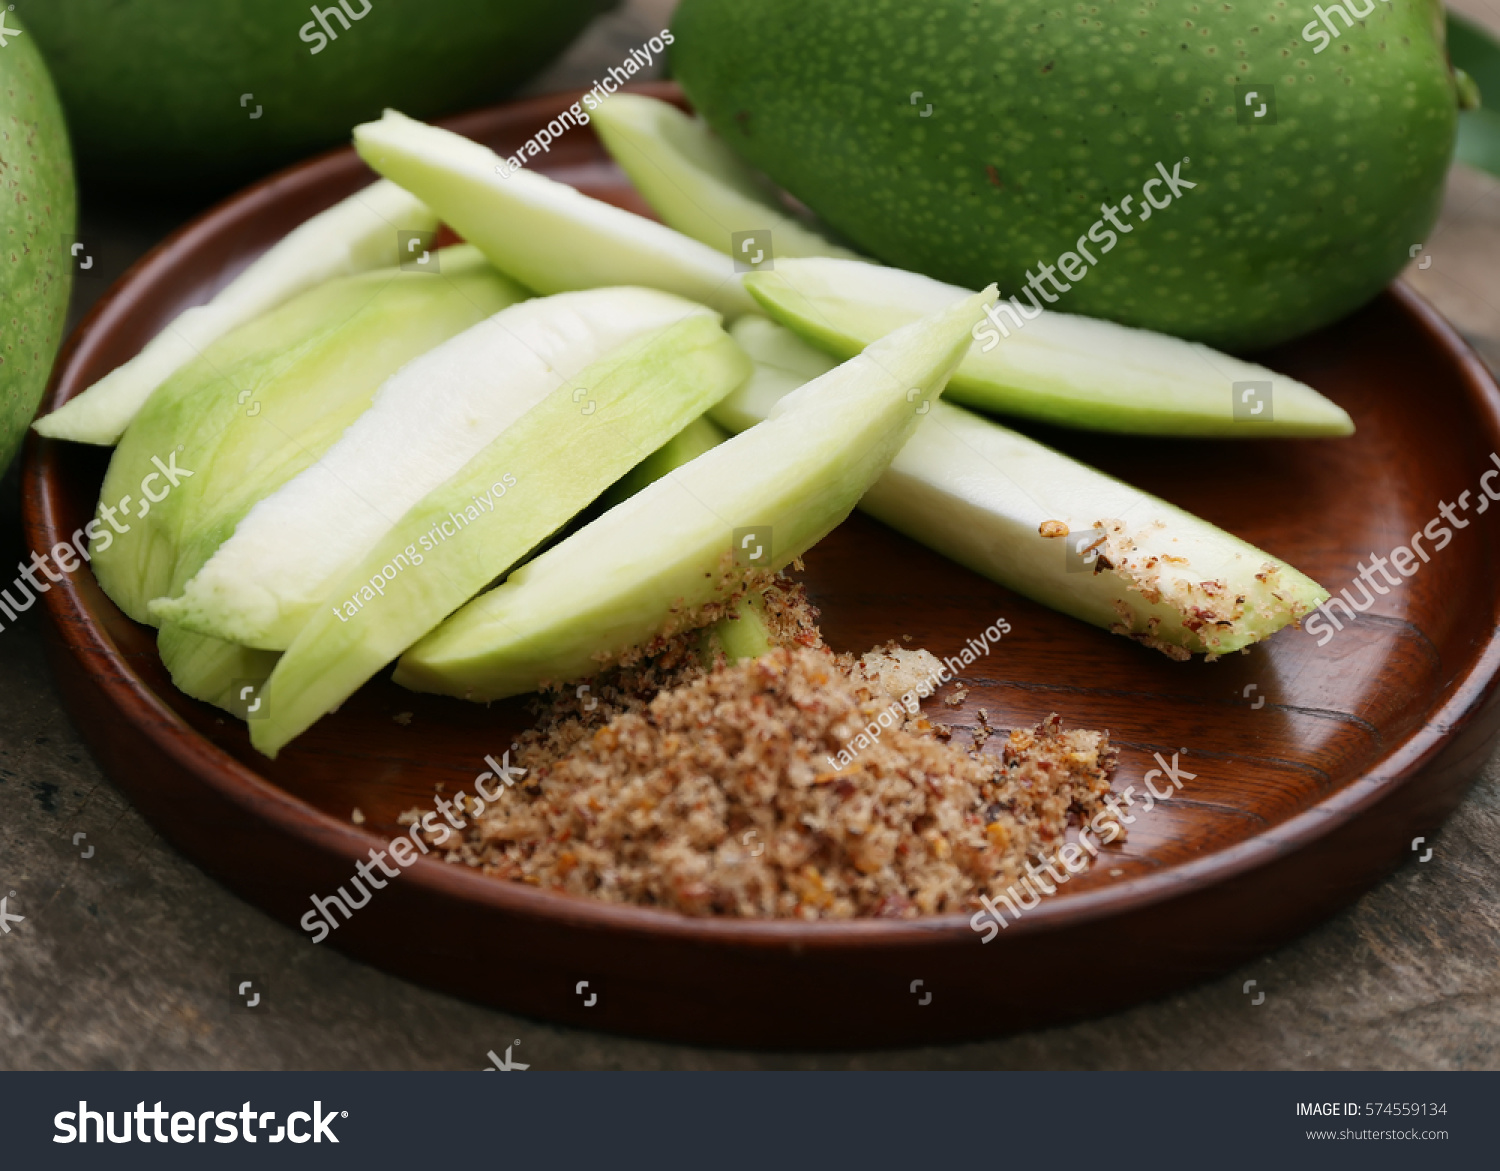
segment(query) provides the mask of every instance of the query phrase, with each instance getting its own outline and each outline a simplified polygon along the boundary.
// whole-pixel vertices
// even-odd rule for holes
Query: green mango
[[[408,509],[338,581],[319,608],[298,631],[262,690],[263,717],[250,721],[251,743],[270,757],[326,713],[337,708],[367,680],[562,527],[614,481],[736,387],[748,375],[750,363],[710,314],[688,313],[672,324],[621,345],[577,375],[590,397],[585,411],[570,382],[557,384],[451,476]],[[466,509],[481,527],[476,534],[459,525],[451,539],[430,537]],[[501,518],[487,525],[475,503],[482,495]]]
[[[137,580],[110,571],[101,557],[94,563],[101,582],[116,598],[175,596],[231,534],[252,506],[317,460],[370,405],[383,373],[506,304],[525,299],[525,291],[492,270],[473,247],[461,245],[439,251],[438,277],[392,269],[332,280],[244,329],[246,337],[266,341],[268,326],[274,347],[291,360],[264,362],[252,343],[241,363],[223,369],[207,382],[189,372],[152,397],[113,459],[107,482],[127,483],[150,470],[149,453],[202,442],[197,470],[112,547],[121,550],[135,537]],[[280,654],[213,638],[162,621],[156,645],[177,689],[244,719],[254,717],[255,696],[274,668]],[[248,405],[223,390],[226,376],[236,385],[255,388]],[[142,621],[157,622],[149,607],[137,615]]]
[[[337,277],[403,264],[400,239],[434,231],[439,224],[434,214],[402,188],[380,180],[302,223],[251,263],[206,303],[193,305],[176,315],[136,355],[33,424],[45,437],[113,446],[154,391],[164,382],[228,333],[271,312],[297,295]]]
[[[51,63],[77,143],[81,170],[108,182],[164,189],[189,185],[222,187],[346,139],[349,127],[395,105],[423,117],[455,112],[499,99],[548,64],[595,15],[613,6],[614,0],[278,0],[20,0],[27,25]]]
[[[175,624],[165,624],[158,631],[158,651],[175,687],[192,698],[212,704],[244,720],[254,716],[257,695],[279,660],[280,652],[259,650],[197,634]]]
[[[1306,384],[1195,343],[1094,318],[1058,312],[1038,313],[1030,324],[1006,302],[998,302],[974,328],[975,345],[950,382],[947,397],[978,410],[1030,417],[1058,425],[1136,434],[1235,437],[1351,435],[1355,426],[1347,413]],[[969,292],[909,272],[831,258],[781,260],[775,270],[745,274],[744,285],[773,318],[837,357],[848,357],[895,327]],[[1273,410],[1256,420],[1241,413],[1246,388],[1261,384]]]
[[[176,596],[258,502],[318,459],[368,408],[381,384],[400,368],[489,315],[524,298],[525,291],[493,270],[470,245],[440,251],[444,264],[437,275],[384,269],[328,281],[225,336],[165,381],[131,423],[114,452],[101,489],[96,519],[89,527],[94,573],[107,595],[133,620],[157,625],[151,602]]]
[[[948,401],[939,401],[860,502],[859,510],[966,567],[1041,604],[1153,647],[1180,661],[1195,653],[1221,655],[1246,648],[1306,616],[1329,596],[1324,588],[1289,564],[1191,514]],[[711,417],[734,432],[748,431],[776,416],[780,402],[832,368],[835,361],[780,326],[749,316],[736,323],[730,333],[755,364],[755,374],[709,412]]]
[[[601,103],[591,123],[607,151],[666,225],[732,256],[737,235],[771,230],[776,257],[827,256],[860,259],[776,205],[774,189],[725,147],[707,126],[666,101],[624,92]]]
[[[392,680],[411,689],[486,701],[535,690],[545,682],[588,678],[630,649],[692,626],[705,606],[734,602],[749,569],[778,570],[799,557],[841,523],[905,444],[971,344],[969,333],[993,287],[891,333],[782,400],[766,421],[692,459],[560,542],[454,613],[403,654]],[[725,653],[756,653],[740,644]]]
[[[971,288],[991,282],[1069,313],[1107,318],[1237,351],[1278,343],[1336,320],[1361,305],[1402,269],[1435,220],[1456,135],[1458,92],[1444,49],[1442,12],[1434,0],[1328,0],[1322,20],[1305,0],[1093,4],[1064,9],[1032,0],[931,0],[909,4],[857,0],[683,0],[673,22],[672,69],[696,108],[730,148],[773,178],[861,250],[891,265]]]
[[[0,53],[0,143],[0,184],[5,192],[0,204],[0,238],[5,242],[0,257],[0,308],[7,326],[0,348],[0,474],[9,466],[42,395],[62,333],[71,287],[77,200],[69,138],[56,92],[28,24],[21,24],[14,12],[4,11],[6,23],[5,44]]]
[[[722,443],[730,434],[705,415],[696,419],[617,481],[600,499],[600,504],[607,509],[623,502],[673,471]]]
[[[405,364],[382,384],[373,405],[303,469],[257,502],[174,597],[159,597],[150,604],[150,616],[214,637],[266,650],[287,650],[342,577],[392,531],[403,515],[464,470],[491,444],[559,387],[567,387],[573,412],[588,419],[601,409],[584,377],[613,352],[689,318],[718,319],[709,309],[652,290],[612,288],[545,298],[513,305]],[[466,506],[472,520],[494,508],[482,489],[496,482],[493,476]],[[455,535],[451,521],[418,542],[429,552]],[[595,496],[652,450],[647,448],[597,488]]]

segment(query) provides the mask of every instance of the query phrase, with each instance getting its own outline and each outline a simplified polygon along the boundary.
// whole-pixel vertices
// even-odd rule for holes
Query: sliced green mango
[[[600,504],[610,509],[727,440],[731,433],[704,415],[685,428],[614,485],[601,499]],[[720,652],[731,662],[760,656],[773,648],[769,627],[765,621],[763,595],[753,589],[737,602],[731,612],[701,632],[700,653],[706,667],[712,667]]]
[[[394,675],[398,684],[482,701],[530,691],[546,680],[565,681],[593,674],[608,661],[660,634],[691,626],[700,607],[733,598],[750,570],[780,568],[806,551],[843,520],[909,437],[925,404],[935,400],[970,343],[969,331],[982,309],[983,295],[974,295],[894,334],[783,400],[766,422],[726,442],[666,476],[545,552],[492,591],[470,603],[403,656]]]
[[[272,756],[468,599],[511,568],[597,497],[607,486],[731,390],[748,374],[749,362],[709,313],[691,313],[674,323],[620,347],[579,375],[594,409],[585,411],[567,383],[556,387],[445,482],[413,506],[333,588],[282,657],[263,690],[265,717],[251,722],[252,744]]]
[[[609,153],[665,224],[732,257],[734,234],[770,231],[774,258],[825,256],[859,259],[858,254],[835,243],[779,206],[772,186],[733,154],[702,120],[689,115],[669,103],[643,95],[623,93],[607,97],[592,115],[592,124]]]
[[[256,705],[262,688],[280,656],[277,652],[256,650],[189,632],[169,623],[158,631],[158,650],[175,686],[190,697],[219,707],[242,719],[258,717],[260,709]]]
[[[582,417],[597,409],[582,372],[622,345],[691,316],[718,321],[710,309],[655,290],[620,288],[559,295],[510,306],[406,365],[382,386],[373,405],[317,461],[254,506],[177,596],[155,601],[152,613],[202,634],[266,650],[286,649],[335,585],[376,546],[410,508],[449,479],[515,421],[561,386],[567,386]]]
[[[731,434],[737,434],[765,420],[779,401],[795,390],[832,370],[839,362],[803,340],[794,332],[763,317],[747,316],[734,323],[730,333],[754,362],[754,371],[744,383],[709,412],[709,418]]]
[[[1287,563],[1174,506],[963,408],[937,401],[917,431],[859,503],[861,510],[985,577],[1052,608],[1186,659],[1189,652],[1223,655],[1259,641],[1310,612],[1328,596],[1327,591]],[[734,430],[775,416],[777,401],[797,379],[834,361],[780,326],[749,317],[736,324],[732,335],[756,363],[757,373],[712,412],[715,418]]]
[[[759,658],[777,647],[764,612],[764,593],[752,590],[735,604],[733,611],[703,631],[701,655],[706,667],[712,668],[720,652],[730,664],[747,659]]]
[[[388,269],[330,281],[223,337],[164,383],[132,423],[113,455],[101,492],[99,516],[89,527],[94,572],[105,592],[134,620],[153,624],[150,601],[175,592],[256,500],[318,457],[368,406],[381,383],[404,364],[495,311],[526,296],[525,291],[493,270],[474,248],[463,246],[438,253],[444,268],[436,275]]]
[[[599,502],[610,509],[727,440],[731,433],[704,415],[690,424],[609,489]],[[705,666],[712,667],[718,653],[723,653],[730,662],[767,653],[773,646],[765,619],[762,593],[753,590],[735,604],[733,611],[702,631],[700,650]]]
[[[1355,429],[1347,413],[1304,383],[1199,344],[1094,318],[1035,309],[1013,298],[996,302],[972,331],[976,343],[950,382],[947,399],[978,410],[1017,415],[1068,427],[1135,434],[1240,438],[1343,436]],[[968,292],[916,274],[861,262],[816,258],[778,261],[775,270],[746,274],[745,285],[770,316],[836,357],[847,357],[885,334]]]
[[[399,234],[432,233],[438,218],[415,197],[392,182],[378,181],[303,223],[256,260],[207,303],[187,309],[164,328],[139,354],[33,425],[46,437],[105,445],[114,444],[156,388],[230,332],[315,287],[335,278],[397,265],[401,260]]]
[[[601,497],[601,503],[606,507],[614,507],[672,471],[728,439],[731,433],[705,416],[696,419],[624,476]]]
[[[263,388],[224,424],[219,455],[185,484],[176,519],[178,553],[168,592],[175,593],[202,565],[252,505],[321,456],[370,403],[377,383],[344,362],[318,374],[309,366],[297,380],[279,380]],[[406,332],[437,326],[429,340],[435,343],[508,303],[526,298],[525,291],[497,273],[473,247],[463,246],[438,251],[440,284],[427,277],[400,277],[400,300],[381,290],[395,316],[376,328],[382,343],[425,345],[420,335]],[[257,650],[195,633],[169,622],[158,630],[158,650],[175,686],[189,696],[213,704],[242,719],[256,717],[258,692],[280,656],[277,652]],[[379,358],[379,346],[361,356]]]
[[[355,127],[354,140],[358,153],[374,169],[423,198],[460,236],[478,246],[497,267],[541,294],[623,285],[644,285],[672,292],[715,308],[728,319],[756,310],[730,260],[722,253],[661,224],[587,196],[574,188],[525,169],[514,171],[492,150],[461,136],[388,110],[382,120]]]

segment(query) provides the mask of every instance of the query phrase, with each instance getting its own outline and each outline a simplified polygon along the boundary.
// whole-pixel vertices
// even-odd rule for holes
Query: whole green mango
[[[498,99],[548,64],[591,18],[616,0],[260,0],[19,0],[21,9],[54,70],[86,179],[153,187],[223,187],[319,149],[345,142],[352,126],[379,116],[387,105],[425,119]]]
[[[74,234],[76,230],[76,192],[69,140],[59,99],[30,32],[11,11],[0,9],[0,248],[0,322],[4,323],[0,354],[0,474],[10,465],[43,393],[64,326],[72,280]],[[81,255],[77,263],[92,263]]]
[[[1069,4],[1031,0],[684,0],[674,19],[673,70],[694,105],[727,142],[867,253],[887,263],[976,289],[994,279],[1030,313],[1029,302],[1167,332],[1231,350],[1265,346],[1311,331],[1352,311],[1398,273],[1435,221],[1456,133],[1457,97],[1435,0],[1088,0]]]

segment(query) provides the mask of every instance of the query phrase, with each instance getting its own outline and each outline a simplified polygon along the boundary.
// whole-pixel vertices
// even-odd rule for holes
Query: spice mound
[[[893,702],[922,653],[885,647],[861,660],[805,646],[781,647],[759,658],[656,680],[648,699],[611,687],[587,714],[560,695],[550,718],[521,739],[519,761],[528,774],[467,828],[445,857],[500,877],[609,901],[671,909],[685,914],[799,918],[908,917],[977,907],[979,895],[998,893],[1018,877],[1027,858],[1055,847],[1070,822],[1086,821],[1103,807],[1116,757],[1105,733],[1064,729],[1055,715],[1034,729],[1012,732],[999,754],[961,749],[926,721],[914,699]],[[834,761],[852,742],[861,744],[844,766]]]

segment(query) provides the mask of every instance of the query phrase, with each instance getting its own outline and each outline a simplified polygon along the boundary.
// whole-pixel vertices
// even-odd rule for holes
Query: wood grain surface
[[[1278,944],[1339,908],[1408,854],[1411,837],[1434,831],[1492,748],[1496,727],[1496,519],[1487,513],[1322,649],[1309,634],[1288,631],[1245,656],[1180,665],[1019,598],[856,516],[807,557],[807,580],[835,648],[857,650],[902,634],[942,655],[1000,615],[1013,627],[999,652],[975,665],[964,705],[939,714],[966,728],[982,709],[1002,728],[1061,712],[1068,724],[1107,727],[1124,750],[1116,788],[1138,787],[1158,751],[1196,773],[1180,796],[1138,820],[1127,843],[986,947],[959,916],[912,923],[821,924],[710,922],[586,903],[424,861],[337,934],[338,946],[388,969],[477,1000],[594,1027],[721,1043],[855,1046],[970,1037],[1107,1010],[1200,979]],[[164,834],[213,875],[287,923],[340,883],[406,807],[429,800],[435,783],[461,788],[525,719],[519,703],[476,708],[375,682],[270,764],[249,749],[242,726],[173,692],[156,657],[152,633],[125,620],[83,572],[46,597],[59,634],[54,658],[66,701],[107,771]],[[1346,441],[1146,442],[1027,428],[1042,439],[1190,509],[1283,557],[1336,591],[1352,583],[1358,562],[1402,544],[1465,490],[1472,496],[1500,441],[1495,384],[1454,333],[1413,295],[1396,289],[1341,325],[1264,358],[1270,365],[1311,383],[1353,414],[1359,434]],[[128,355],[184,305],[203,299],[284,230],[369,178],[353,157],[340,152],[261,185],[162,245],[88,319],[60,361],[56,393],[65,398]],[[89,518],[105,462],[100,453],[32,440],[25,467],[28,539],[42,549]],[[634,199],[588,137],[572,134],[552,157],[553,174],[622,204]],[[492,145],[515,147],[563,103],[553,99],[470,116],[455,125]],[[920,1008],[907,990],[915,969],[944,993]],[[585,1011],[572,989],[586,977],[607,994]]]

